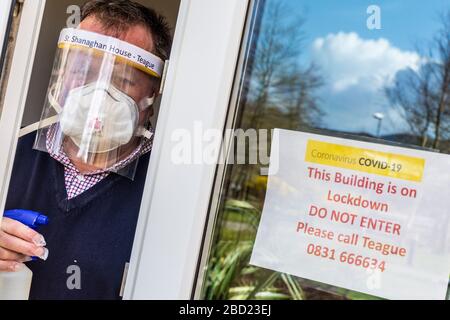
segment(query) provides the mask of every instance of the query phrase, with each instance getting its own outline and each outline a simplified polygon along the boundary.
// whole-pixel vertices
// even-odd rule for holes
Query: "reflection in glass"
[[[10,71],[12,60],[12,56],[18,30],[19,20],[20,22],[21,11],[17,8],[21,5],[16,3],[16,8],[10,8],[14,9],[12,19],[9,21],[4,33],[3,43],[0,44],[1,49],[0,50],[0,116],[1,116],[5,98],[5,93],[7,85],[7,81]],[[12,7],[13,3],[14,2],[9,1]],[[5,9],[9,5],[4,4]],[[6,18],[7,18],[7,15],[2,15]]]
[[[370,30],[366,24],[368,3],[362,1],[264,0],[255,2],[250,36],[248,40],[245,63],[237,91],[237,107],[234,116],[234,128],[255,129],[327,130],[335,133],[380,139],[404,144],[436,149],[450,154],[450,7],[446,1],[430,0],[425,7],[421,1],[378,1],[382,14],[382,29]],[[218,206],[214,219],[211,242],[205,244],[207,259],[204,274],[200,273],[202,286],[200,296],[205,299],[378,299],[367,295],[251,266],[249,262],[265,197],[267,177],[261,174],[261,165],[229,165],[219,168],[223,173]]]

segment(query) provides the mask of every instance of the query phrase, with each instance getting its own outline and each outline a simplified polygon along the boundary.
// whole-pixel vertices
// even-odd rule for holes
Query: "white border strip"
[[[161,77],[164,66],[164,61],[155,55],[141,48],[116,38],[84,30],[72,28],[65,28],[61,31],[58,43],[59,47],[66,45],[73,46],[80,46],[91,49],[95,49],[107,53],[113,54],[119,57],[123,58],[144,69],[143,71],[155,76]]]

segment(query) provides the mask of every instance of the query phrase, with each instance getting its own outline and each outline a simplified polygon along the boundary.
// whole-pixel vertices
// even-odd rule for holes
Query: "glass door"
[[[236,78],[227,123],[224,135],[229,137],[226,161],[218,166],[200,263],[195,298],[200,299],[270,299],[279,300],[302,299],[380,299],[373,296],[331,285],[257,267],[249,264],[267,191],[267,170],[272,130],[276,128],[350,137],[355,140],[372,140],[381,143],[433,149],[443,153],[450,153],[449,109],[442,104],[442,98],[449,94],[448,80],[450,19],[450,6],[446,1],[434,0],[428,1],[425,7],[421,1],[378,1],[379,6],[373,6],[370,1],[261,0],[253,2]]]
[[[19,14],[19,4],[12,0],[8,1],[3,1],[0,5],[0,92],[4,92],[6,85],[6,79],[8,72],[7,66],[10,61],[10,53],[13,42],[14,36],[16,32],[15,27],[17,24],[17,17]],[[0,98],[0,116],[3,104],[3,98]],[[16,4],[16,12],[13,11]],[[1,94],[0,97],[4,97]]]

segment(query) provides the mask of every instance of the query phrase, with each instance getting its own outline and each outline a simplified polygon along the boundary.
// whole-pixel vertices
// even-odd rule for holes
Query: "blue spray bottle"
[[[32,276],[32,271],[26,266],[16,272],[0,272],[0,300],[28,300],[31,286]],[[26,210],[17,209],[5,211],[3,216],[17,221],[22,223],[33,229],[37,229],[39,226],[48,224],[48,217],[37,212]]]

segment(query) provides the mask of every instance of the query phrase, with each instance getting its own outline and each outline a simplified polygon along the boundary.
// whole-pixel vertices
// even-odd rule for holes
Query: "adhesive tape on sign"
[[[155,55],[143,49],[119,39],[96,33],[84,30],[71,28],[66,28],[61,31],[58,43],[58,47],[62,48],[66,46],[75,46],[93,49],[113,54],[126,60],[131,65],[153,76],[161,77],[164,65],[164,61]]]

